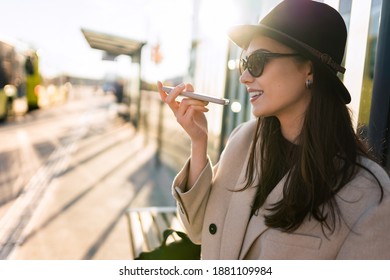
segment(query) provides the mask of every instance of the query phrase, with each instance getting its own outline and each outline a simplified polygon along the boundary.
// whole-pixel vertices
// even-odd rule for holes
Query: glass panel
[[[370,18],[369,32],[367,40],[367,46],[366,57],[363,80],[362,90],[358,120],[358,124],[360,132],[366,135],[367,128],[369,120],[370,111],[371,103],[375,61],[377,41],[379,29],[380,15],[381,8],[382,4],[382,0],[373,0],[372,2]]]
[[[352,4],[352,0],[341,0],[339,4],[339,12],[341,15],[346,25],[347,31],[348,32],[349,32],[350,26],[350,20]],[[345,53],[341,64],[343,66],[345,66],[345,60],[346,56]],[[344,76],[344,74],[340,73],[338,73],[339,78],[342,80],[343,80]],[[347,51],[347,47],[348,41],[347,41],[345,50],[346,49]]]

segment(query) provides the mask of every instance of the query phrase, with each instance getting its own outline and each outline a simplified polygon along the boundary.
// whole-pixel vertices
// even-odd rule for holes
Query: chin
[[[262,117],[267,116],[260,110],[256,110],[256,108],[253,108],[252,111],[253,116],[257,118],[260,117]]]
[[[252,109],[252,115],[257,118],[262,117],[267,117],[274,116],[274,114],[269,113],[265,112],[262,110],[260,110]]]

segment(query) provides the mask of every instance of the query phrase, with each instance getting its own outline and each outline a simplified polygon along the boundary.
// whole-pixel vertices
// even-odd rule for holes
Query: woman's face
[[[262,74],[258,77],[253,77],[247,69],[242,74],[239,81],[246,86],[249,94],[251,103],[253,107],[252,111],[255,117],[266,116],[276,116],[283,126],[283,121],[302,121],[311,98],[311,91],[305,87],[306,80],[313,79],[310,61],[303,62],[299,62],[293,57],[276,57],[267,59]],[[295,53],[294,50],[268,37],[261,36],[253,38],[246,52],[247,56],[258,50],[266,52],[288,54]]]

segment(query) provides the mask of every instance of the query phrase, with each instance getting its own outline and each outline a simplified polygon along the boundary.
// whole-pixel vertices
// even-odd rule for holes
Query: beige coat
[[[237,128],[232,134],[218,164],[213,168],[210,161],[191,190],[185,191],[188,172],[188,162],[173,181],[173,194],[178,202],[178,209],[184,225],[188,231],[190,237],[194,242],[202,244],[202,259],[390,259],[390,180],[385,171],[377,164],[367,159],[362,159],[361,163],[372,171],[380,181],[384,189],[384,199],[379,205],[380,192],[375,178],[362,168],[354,179],[343,188],[336,196],[345,221],[337,229],[335,233],[326,238],[322,231],[320,224],[314,219],[308,219],[293,233],[284,233],[279,230],[267,227],[264,222],[264,209],[260,210],[259,215],[250,218],[250,208],[256,188],[251,188],[245,191],[237,192],[229,191],[241,189],[243,185],[250,144],[255,128],[255,122],[251,121]],[[267,199],[266,204],[270,204],[279,200],[282,196],[283,185],[285,178],[283,178],[274,189]]]

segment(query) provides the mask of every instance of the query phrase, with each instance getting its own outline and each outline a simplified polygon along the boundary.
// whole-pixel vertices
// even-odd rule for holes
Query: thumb
[[[187,85],[186,83],[186,87],[185,90],[190,92],[194,92],[194,88],[193,88],[192,84],[188,83]]]

